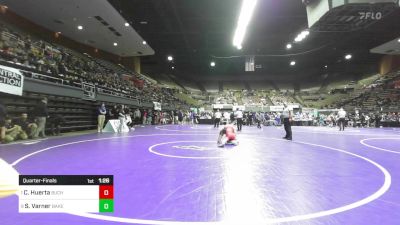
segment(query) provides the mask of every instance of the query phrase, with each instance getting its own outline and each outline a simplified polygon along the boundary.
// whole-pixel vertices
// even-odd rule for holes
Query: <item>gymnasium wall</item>
[[[379,64],[379,72],[382,76],[383,75],[387,74],[397,69],[400,69],[400,55],[387,55],[383,56]]]

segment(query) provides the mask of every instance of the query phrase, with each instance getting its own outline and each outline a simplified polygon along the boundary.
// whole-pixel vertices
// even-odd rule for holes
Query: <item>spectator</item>
[[[27,139],[26,133],[25,135],[20,126],[12,124],[12,121],[10,117],[7,117],[5,120],[5,138],[3,139],[3,143],[9,143],[16,140],[20,139],[24,140]]]
[[[120,105],[117,110],[119,122],[120,122],[118,129],[118,133],[122,133],[123,129],[123,126],[125,122],[124,106],[125,105]]]
[[[144,109],[143,116],[142,124],[145,125],[147,124],[147,117],[148,113],[146,109],[145,111]]]
[[[35,120],[37,124],[38,128],[37,127],[36,133],[33,138],[38,138],[40,134],[42,138],[45,138],[46,136],[45,134],[46,120],[49,116],[47,106],[47,98],[45,97],[46,98],[42,98],[38,105],[36,106],[34,110]]]
[[[5,124],[5,120],[7,113],[6,108],[0,98],[0,141],[3,141],[5,138],[5,129],[6,131]]]
[[[140,123],[141,113],[139,109],[137,108],[134,112],[134,122],[135,124],[139,124]]]
[[[128,127],[129,129],[133,126],[133,122],[131,116],[131,112],[129,108],[130,107],[125,107],[124,109],[125,119],[125,123]]]
[[[20,118],[17,119],[14,124],[22,128],[22,133],[21,135],[31,138],[33,138],[36,133],[37,129],[37,124],[32,122],[28,120],[28,114],[26,113],[22,113]]]
[[[147,119],[146,123],[149,125],[151,125],[153,120],[153,116],[154,112],[151,110],[149,110],[147,116],[147,117],[146,121]]]
[[[180,109],[177,114],[178,114],[178,118],[179,124],[181,124],[182,126],[183,118],[184,116],[182,111]]]
[[[105,116],[107,112],[104,102],[103,104],[102,102],[98,109],[98,131],[96,132],[100,133],[99,132],[103,133],[102,132],[104,125],[105,120]]]

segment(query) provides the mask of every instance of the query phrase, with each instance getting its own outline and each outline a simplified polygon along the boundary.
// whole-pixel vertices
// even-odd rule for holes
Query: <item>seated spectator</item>
[[[3,143],[9,143],[19,139],[24,140],[25,140],[28,138],[27,136],[20,126],[12,124],[12,121],[10,117],[7,117],[5,120],[5,136],[3,140]]]
[[[23,136],[25,136],[31,138],[33,138],[36,132],[37,128],[37,124],[32,122],[29,120],[28,119],[28,114],[26,113],[22,113],[20,118],[16,119],[17,120],[13,123],[18,126],[22,128]]]

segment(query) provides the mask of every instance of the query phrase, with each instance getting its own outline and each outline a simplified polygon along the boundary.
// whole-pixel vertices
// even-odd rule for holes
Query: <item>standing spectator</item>
[[[158,111],[153,111],[152,118],[153,124],[156,125],[158,124],[158,117],[159,119],[158,115]]]
[[[180,109],[178,112],[178,118],[179,124],[181,124],[182,126],[183,122],[182,124],[184,116],[184,115],[182,111]]]
[[[171,116],[170,114],[171,118],[171,124],[175,124],[176,123],[175,120],[175,115],[174,111],[171,111]]]
[[[14,123],[14,124],[19,126],[22,130],[22,134],[21,135],[25,137],[33,138],[36,132],[37,128],[37,124],[34,123],[28,120],[28,114],[26,113],[22,113],[20,117]]]
[[[382,118],[380,114],[379,113],[378,111],[375,115],[375,127],[378,128],[381,126],[381,120]]]
[[[233,123],[235,119],[235,116],[233,110],[230,114],[230,123]]]
[[[149,110],[147,116],[147,123],[148,125],[152,125],[152,124],[154,113],[152,110]]]
[[[125,123],[124,105],[120,105],[117,110],[119,122],[120,122],[118,129],[118,133],[122,133],[124,123]]]
[[[104,103],[101,103],[101,104],[98,109],[98,131],[97,131],[98,133],[101,132],[101,134],[104,126],[105,119],[105,116],[107,112],[106,107]]]
[[[1,100],[0,101],[0,141],[3,141],[5,137],[5,129],[6,131],[5,124],[5,120],[7,113],[6,108]]]
[[[114,107],[112,109],[112,115],[113,115],[112,119],[118,119],[119,117],[119,111],[120,107],[119,109],[120,106],[118,105],[114,105]]]
[[[46,120],[48,117],[49,116],[47,106],[48,99],[45,97],[43,98],[42,98],[38,105],[37,104],[34,110],[35,119],[38,127],[34,136],[34,138],[37,138],[40,134],[42,138],[46,138],[45,132]]]
[[[364,113],[362,113],[360,117],[361,125],[361,126],[363,129],[366,125],[366,119]]]
[[[250,126],[252,126],[253,122],[253,116],[252,112],[249,112],[247,116],[247,120],[248,120],[247,124]]]
[[[370,119],[369,114],[366,114],[365,117],[365,123],[366,127],[370,127]]]
[[[145,111],[144,109],[143,116],[142,124],[145,125],[147,124],[147,117],[148,113],[146,109]]]
[[[191,111],[190,113],[190,117],[191,125],[194,125],[195,123],[196,116],[195,115],[194,111]]]
[[[261,128],[259,129],[263,128],[261,127],[261,123],[263,122],[263,115],[259,112],[257,112],[255,116],[256,117],[257,127],[257,128]]]
[[[140,123],[141,113],[139,109],[137,108],[134,112],[134,124],[139,124]]]
[[[178,111],[174,111],[174,124],[179,124],[179,120]]]

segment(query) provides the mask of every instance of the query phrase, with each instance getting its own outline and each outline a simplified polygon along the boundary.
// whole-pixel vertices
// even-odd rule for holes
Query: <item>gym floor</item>
[[[283,127],[266,127],[262,129],[244,126],[238,137],[239,145],[218,148],[216,144],[219,130],[208,125],[167,125],[159,126],[136,127],[135,131],[123,134],[98,133],[23,142],[0,146],[0,158],[12,165],[19,174],[84,175],[105,174],[114,175],[114,213],[18,214],[18,199],[16,195],[0,198],[0,225],[42,224],[73,225],[107,225],[124,223],[169,225],[192,224],[280,224],[313,225],[396,225],[400,224],[400,129],[390,128],[350,128],[341,133],[338,128],[318,127],[293,127],[293,141],[283,140],[284,132]]]

